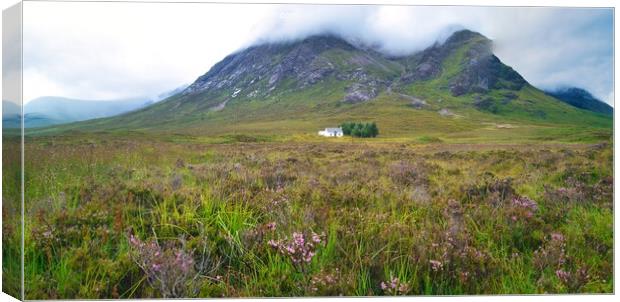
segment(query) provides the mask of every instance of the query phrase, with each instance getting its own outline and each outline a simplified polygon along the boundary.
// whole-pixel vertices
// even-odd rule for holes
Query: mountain
[[[613,115],[613,107],[591,95],[589,92],[583,89],[575,87],[566,87],[568,88],[563,88],[552,91],[546,91],[546,93],[560,100],[578,108],[600,113],[608,115]]]
[[[20,106],[13,102],[6,100],[2,100],[2,120],[3,128],[19,128],[21,123],[19,118],[21,110]]]
[[[72,122],[112,116],[127,112],[144,107],[153,103],[150,99],[140,98],[113,100],[82,100],[53,96],[48,96],[35,99],[24,105],[25,127],[39,127]]]
[[[15,115],[19,115],[21,110],[19,105],[13,102],[5,100],[3,100],[2,105],[2,114],[3,118],[7,117],[11,117]]]
[[[183,85],[173,89],[162,93],[152,98],[144,97],[110,100],[83,100],[54,96],[48,96],[35,99],[24,105],[24,121],[25,127],[30,128],[43,127],[100,118],[109,117],[125,113],[154,104],[173,95],[177,94],[184,90],[189,85]],[[20,126],[19,115],[20,108],[15,104],[7,101],[3,101],[3,126],[7,128],[17,128]]]
[[[69,129],[119,131],[130,130],[218,135],[234,133],[279,134],[293,134],[314,133],[319,129],[337,125],[345,121],[376,121],[384,137],[398,137],[424,134],[449,135],[489,129],[490,125],[511,123],[524,125],[512,133],[523,131],[530,135],[532,127],[558,130],[579,125],[594,127],[611,128],[612,121],[608,118],[568,105],[532,86],[516,71],[504,64],[493,53],[492,41],[480,34],[469,30],[454,32],[444,43],[436,43],[423,51],[403,56],[389,56],[367,46],[351,43],[339,37],[330,35],[317,35],[294,41],[256,45],[228,55],[181,92],[153,105],[109,119],[103,119],[50,130],[61,131]]]

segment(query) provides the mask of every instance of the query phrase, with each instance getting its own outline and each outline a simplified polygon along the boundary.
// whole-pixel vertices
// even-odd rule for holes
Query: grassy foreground
[[[86,139],[67,137],[30,138],[26,144],[26,177],[25,274],[27,299],[177,297],[354,295],[520,294],[585,292],[608,293],[613,292],[613,198],[612,146],[608,143],[588,144],[557,144],[438,143],[432,138],[409,142],[340,139],[317,141],[262,142],[171,140],[163,141],[149,138],[104,136]],[[18,219],[4,203],[4,272],[10,274],[19,248],[17,230],[11,227]]]

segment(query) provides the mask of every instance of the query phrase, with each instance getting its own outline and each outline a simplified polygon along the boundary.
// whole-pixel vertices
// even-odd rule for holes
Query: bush
[[[214,263],[204,248],[199,261],[194,261],[193,252],[185,251],[185,241],[181,239],[181,246],[178,247],[173,244],[162,246],[156,240],[142,241],[133,235],[130,235],[129,242],[131,249],[131,256],[134,261],[143,271],[150,285],[155,289],[159,291],[163,298],[182,298],[197,294],[199,287],[197,280],[206,274],[214,271],[220,265]]]
[[[379,133],[378,127],[375,122],[368,123],[345,122],[339,126],[343,129],[343,134],[356,137],[376,137]]]

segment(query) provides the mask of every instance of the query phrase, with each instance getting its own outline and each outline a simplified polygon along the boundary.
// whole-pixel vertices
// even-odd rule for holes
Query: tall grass
[[[152,282],[153,273],[138,265],[146,252],[129,243],[132,236],[143,242],[155,242],[164,253],[182,252],[192,257],[196,278],[179,278],[186,297],[246,296],[501,294],[588,292],[611,292],[613,288],[612,178],[610,145],[469,145],[378,143],[246,142],[207,144],[197,142],[127,141],[111,137],[87,143],[67,137],[29,141],[26,148],[32,156],[27,166],[26,267],[26,298],[31,299],[66,298],[121,298],[162,297],[165,293]],[[301,266],[293,255],[269,243],[290,244],[297,234],[322,236],[321,243],[303,247],[314,252]],[[553,239],[562,236],[564,262],[558,263],[542,259],[541,253],[559,253]],[[209,258],[209,265],[198,267],[199,260]],[[5,246],[15,247],[9,236]]]

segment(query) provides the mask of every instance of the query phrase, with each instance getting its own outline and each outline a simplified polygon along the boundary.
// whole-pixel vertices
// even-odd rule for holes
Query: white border
[[[252,3],[296,3],[301,4],[305,3],[324,4],[376,4],[399,5],[462,5],[485,6],[561,6],[584,7],[613,7],[614,9],[619,5],[613,0],[518,0],[435,0],[337,0],[333,1],[325,0],[262,0],[242,0],[238,1],[220,0],[210,2]],[[614,217],[614,290],[615,294],[611,295],[559,295],[537,296],[494,296],[430,297],[409,297],[379,298],[383,301],[449,301],[453,300],[462,301],[533,301],[539,300],[568,302],[586,300],[607,301],[613,301],[617,300],[618,270],[615,266],[615,261],[619,256],[618,241],[616,235],[617,227],[615,214]],[[211,1],[185,0],[153,0],[149,1],[137,0],[136,2],[209,2]],[[5,9],[19,2],[14,0],[0,0],[0,8]],[[614,178],[617,179],[615,173],[620,168],[620,164],[615,159],[620,153],[614,145]],[[614,21],[614,58],[617,47],[618,24]],[[618,71],[616,61],[614,60],[614,93],[617,87]],[[362,298],[343,298],[347,301],[356,302],[373,300],[378,298]],[[306,301],[328,301],[335,298],[300,298]],[[15,299],[3,293],[0,293],[0,301],[16,301]],[[614,122],[614,142],[618,140],[618,125]],[[251,299],[249,300],[264,302],[272,301],[275,299]],[[617,205],[620,198],[618,194],[614,194],[614,204]],[[193,299],[189,301],[207,301],[216,299]],[[137,301],[162,301],[160,300],[142,299]],[[95,0],[81,0],[81,2],[99,2]],[[104,0],[108,2],[128,2],[116,0]],[[243,299],[225,299],[229,301],[240,301]],[[617,180],[614,185],[614,192],[618,185]],[[46,1],[44,0],[26,0],[30,1]],[[0,139],[0,150],[3,145]],[[73,301],[88,301],[86,300],[69,300]],[[614,121],[616,113],[614,111]],[[0,277],[0,286],[2,281]]]

